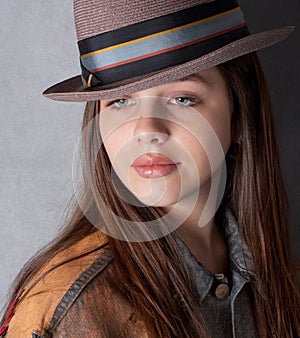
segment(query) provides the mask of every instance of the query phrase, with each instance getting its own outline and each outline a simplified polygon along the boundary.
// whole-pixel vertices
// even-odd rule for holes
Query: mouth
[[[175,163],[168,157],[164,155],[160,154],[144,154],[135,159],[135,160],[131,165],[140,176],[144,178],[154,178],[166,176],[176,170],[179,163]]]

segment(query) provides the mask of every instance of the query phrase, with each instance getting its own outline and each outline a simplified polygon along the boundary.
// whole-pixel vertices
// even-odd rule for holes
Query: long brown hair
[[[288,202],[281,171],[270,99],[262,69],[255,53],[221,64],[219,68],[227,83],[234,107],[232,125],[234,140],[226,156],[228,174],[225,194],[216,217],[222,219],[227,208],[231,209],[237,220],[241,232],[252,254],[255,277],[252,282],[254,301],[261,336],[273,338],[292,337],[300,334],[300,301],[294,278],[294,257],[290,251]],[[138,243],[128,242],[109,237],[109,246],[113,253],[116,276],[121,282],[121,289],[129,300],[142,315],[149,337],[209,337],[196,302],[192,286],[173,237],[169,235],[153,241]],[[83,204],[88,204],[90,210],[98,210],[98,221],[111,226],[111,219],[104,210],[99,210],[96,197],[98,193],[111,210],[118,215],[127,219],[144,222],[159,217],[160,211],[154,208],[140,208],[125,202],[116,193],[111,180],[111,165],[103,146],[93,159],[101,141],[97,123],[94,123],[83,140],[84,164],[96,163],[94,179],[85,181],[82,194]],[[77,242],[85,236],[97,230],[87,218],[76,201],[67,226],[54,242],[24,267],[17,280],[11,296],[13,300],[45,262],[62,250]],[[98,113],[96,102],[89,102],[86,107],[82,129],[84,130]],[[86,167],[84,171],[88,177],[92,176],[93,168]]]

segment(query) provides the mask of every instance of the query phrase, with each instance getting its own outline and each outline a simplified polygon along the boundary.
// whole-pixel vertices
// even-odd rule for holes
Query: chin
[[[171,207],[177,203],[178,202],[178,198],[174,196],[159,196],[158,194],[154,194],[144,195],[136,194],[132,192],[137,199],[142,203],[147,206],[152,207],[157,207],[166,208]]]

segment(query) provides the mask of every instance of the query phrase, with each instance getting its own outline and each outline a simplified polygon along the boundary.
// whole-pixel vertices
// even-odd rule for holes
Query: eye
[[[184,96],[180,97],[177,97],[173,98],[169,101],[170,103],[185,107],[190,106],[191,106],[197,102],[197,99],[195,97],[191,97]]]
[[[121,98],[112,101],[107,104],[107,106],[110,106],[114,108],[118,109],[126,107],[135,103],[133,99],[125,98]]]

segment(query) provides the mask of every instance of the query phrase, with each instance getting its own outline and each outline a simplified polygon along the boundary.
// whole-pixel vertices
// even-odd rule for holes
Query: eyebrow
[[[203,77],[199,74],[197,73],[195,73],[187,76],[174,81],[175,82],[191,81],[195,82],[199,82],[204,83],[204,84],[209,86],[209,82]]]

